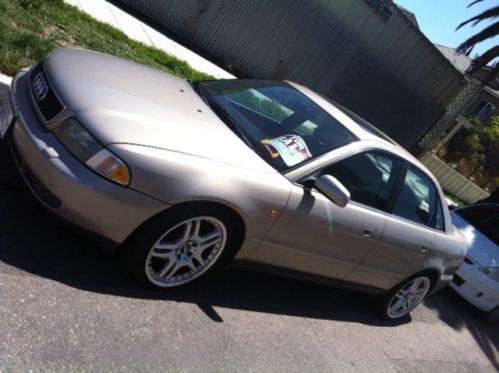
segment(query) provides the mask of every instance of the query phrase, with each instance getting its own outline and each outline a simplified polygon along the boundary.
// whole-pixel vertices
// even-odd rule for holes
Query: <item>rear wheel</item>
[[[413,277],[405,281],[393,289],[381,299],[379,310],[382,317],[386,319],[398,319],[407,315],[421,303],[430,290],[432,283],[430,277],[424,273]]]
[[[215,206],[206,207],[193,205],[164,212],[139,229],[125,245],[125,253],[129,267],[134,275],[140,282],[158,287],[169,288],[180,286],[189,283],[202,276],[231,254],[234,248],[234,233],[230,224],[230,215],[222,208]]]

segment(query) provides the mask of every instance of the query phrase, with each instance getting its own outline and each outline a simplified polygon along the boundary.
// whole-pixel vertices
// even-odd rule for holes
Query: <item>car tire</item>
[[[15,162],[11,153],[10,146],[14,146],[8,136],[7,138],[0,140],[0,189],[13,190],[20,189],[25,186],[18,172]]]
[[[494,323],[498,321],[499,321],[499,306],[496,307],[490,311],[485,313],[485,320],[489,323]]]
[[[381,317],[387,320],[396,320],[405,317],[421,303],[432,288],[432,278],[427,274],[418,274],[404,281],[392,289],[380,299],[378,310]]]
[[[126,264],[133,275],[140,283],[149,287],[173,288],[187,284],[203,277],[231,257],[239,246],[238,232],[232,225],[233,217],[229,211],[221,206],[208,204],[193,204],[179,207],[173,207],[159,214],[138,229],[126,242],[123,249]]]

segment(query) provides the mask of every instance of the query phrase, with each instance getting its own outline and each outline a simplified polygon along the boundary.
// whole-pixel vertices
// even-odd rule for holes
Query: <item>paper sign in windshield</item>
[[[261,141],[270,153],[272,157],[276,158],[276,157],[280,156],[287,166],[292,166],[311,158],[311,155],[305,142],[300,136],[294,135],[285,135],[272,139],[265,139]]]

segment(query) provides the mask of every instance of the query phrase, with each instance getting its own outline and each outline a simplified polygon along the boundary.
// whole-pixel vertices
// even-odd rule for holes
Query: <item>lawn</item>
[[[195,70],[186,63],[160,50],[131,39],[122,32],[107,24],[96,20],[87,14],[70,5],[66,4],[61,0],[0,0],[0,72],[9,75],[15,74],[19,69],[33,64],[52,50],[60,46],[71,47],[79,47],[98,51],[129,59],[178,76],[195,80],[211,79],[211,76]]]

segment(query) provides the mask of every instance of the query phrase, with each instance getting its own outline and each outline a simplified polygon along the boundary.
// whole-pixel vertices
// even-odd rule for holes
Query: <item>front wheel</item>
[[[205,208],[194,206],[186,207],[180,210],[167,211],[157,217],[140,229],[125,246],[125,251],[131,271],[140,282],[165,288],[177,287],[191,282],[200,277],[217,264],[232,251],[234,233],[230,228],[230,215],[221,208]]]
[[[496,322],[499,321],[499,305],[492,310],[486,313],[485,316],[485,320],[490,323]]]
[[[420,304],[431,289],[431,279],[426,275],[418,275],[405,281],[393,289],[386,295],[382,299],[380,303],[379,311],[382,317],[386,319],[390,319],[394,320],[406,316]]]

